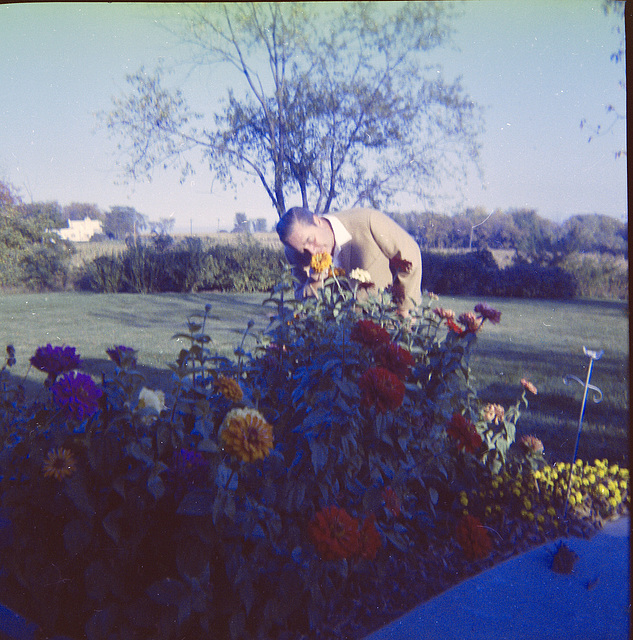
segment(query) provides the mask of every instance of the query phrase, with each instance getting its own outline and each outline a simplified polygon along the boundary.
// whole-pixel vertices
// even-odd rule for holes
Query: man
[[[285,248],[285,254],[299,283],[297,293],[302,296],[314,295],[314,288],[320,284],[309,276],[309,267],[312,256],[319,253],[329,253],[332,257],[334,266],[342,268],[348,276],[353,269],[362,269],[368,272],[376,288],[381,290],[391,285],[399,313],[405,317],[413,304],[421,303],[421,284],[422,268],[420,250],[414,239],[392,219],[375,209],[361,208],[318,216],[301,207],[293,207],[286,212],[277,225],[276,230]]]

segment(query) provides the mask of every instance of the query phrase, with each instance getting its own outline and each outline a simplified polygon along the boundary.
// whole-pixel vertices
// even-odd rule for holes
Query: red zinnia
[[[404,285],[397,280],[396,280],[388,288],[392,296],[392,300],[396,305],[400,305],[404,303],[406,299],[406,291]]]
[[[478,518],[468,515],[464,515],[460,521],[457,527],[456,533],[457,541],[463,549],[467,559],[472,560],[485,558],[490,554],[492,547],[492,543],[487,529],[481,523]]]
[[[450,330],[454,332],[459,336],[463,335],[465,332],[456,324],[452,318],[447,318],[446,323],[446,324]]]
[[[363,393],[362,400],[364,404],[371,405],[375,405],[379,412],[383,413],[389,410],[394,411],[401,405],[404,399],[405,391],[404,383],[394,373],[383,367],[378,366],[367,370],[359,380],[359,386]]]
[[[359,320],[354,326],[351,331],[351,339],[366,345],[375,347],[381,345],[391,343],[391,336],[384,328],[370,320]]]
[[[359,533],[360,549],[360,557],[370,560],[374,560],[378,551],[382,545],[382,540],[379,532],[376,527],[376,519],[374,514],[372,513],[365,518]]]
[[[451,421],[446,431],[449,436],[456,442],[458,449],[466,451],[470,453],[475,453],[482,443],[482,440],[475,427],[471,422],[459,413],[453,413]]]
[[[392,273],[410,273],[412,265],[410,261],[406,260],[401,257],[401,253],[399,250],[396,255],[389,260],[389,266]]]
[[[354,556],[358,553],[360,546],[359,522],[344,510],[335,506],[330,506],[316,513],[308,527],[308,533],[320,556],[325,560],[337,560]]]
[[[409,375],[411,367],[415,364],[414,358],[409,351],[392,342],[382,346],[376,352],[376,362],[401,378],[404,379]]]

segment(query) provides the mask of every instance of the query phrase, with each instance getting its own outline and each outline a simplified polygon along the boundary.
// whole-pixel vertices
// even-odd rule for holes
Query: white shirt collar
[[[351,235],[344,226],[339,219],[331,215],[325,214],[323,217],[327,219],[331,225],[334,237],[334,241],[335,243],[332,257],[334,263],[336,261],[341,250],[341,247],[353,239]]]

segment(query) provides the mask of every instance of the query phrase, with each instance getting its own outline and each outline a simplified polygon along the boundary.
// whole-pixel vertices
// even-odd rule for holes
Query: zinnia
[[[385,345],[381,345],[377,350],[375,355],[377,363],[389,370],[402,379],[406,379],[410,372],[411,368],[415,363],[414,359],[409,351],[392,342]]]
[[[106,353],[117,366],[124,369],[135,368],[137,363],[136,356],[137,351],[132,348],[123,345],[119,345],[110,349],[106,349]]]
[[[401,305],[406,299],[406,292],[405,288],[403,284],[396,280],[388,288],[391,294],[392,300],[396,305]]]
[[[101,396],[102,392],[95,384],[90,376],[83,374],[73,372],[64,376],[55,382],[52,387],[53,398],[58,407],[66,411],[68,416],[79,420],[92,416],[98,409],[98,403]]]
[[[459,336],[462,336],[465,332],[456,324],[452,318],[447,318],[446,320],[446,324],[448,328]]]
[[[440,307],[432,309],[434,310],[432,311],[442,319],[453,320],[455,316],[454,311]]]
[[[520,443],[530,455],[542,455],[544,451],[544,447],[542,441],[536,437],[532,435],[528,435],[521,438]]]
[[[264,459],[270,452],[273,446],[273,428],[257,410],[245,408],[231,410],[226,415],[220,429],[220,436],[224,444],[225,450],[232,456],[244,462],[252,462],[259,459]]]
[[[480,314],[482,318],[488,320],[494,324],[499,324],[501,317],[501,312],[494,309],[489,306],[485,303],[480,303],[475,306],[474,311]]]
[[[313,255],[311,259],[310,268],[314,273],[319,274],[324,272],[328,270],[332,264],[332,256],[328,253],[318,253]]]
[[[217,378],[216,385],[218,390],[224,397],[233,402],[240,402],[243,398],[243,392],[237,381],[231,378],[221,375]]]
[[[139,396],[138,409],[150,409],[159,415],[165,408],[165,394],[160,390],[155,391],[145,387],[140,390]]]
[[[360,540],[359,523],[343,509],[335,506],[329,506],[316,513],[308,527],[308,533],[320,556],[325,560],[336,560],[352,557],[358,553],[360,548]]]
[[[350,279],[354,279],[361,283],[371,283],[371,276],[369,272],[360,268],[356,268],[351,271],[349,275]]]
[[[63,480],[64,478],[72,476],[76,469],[76,461],[71,451],[61,447],[49,451],[43,465],[43,472],[45,477],[52,477],[59,481]]]
[[[482,444],[482,440],[474,425],[462,415],[458,413],[453,413],[451,421],[446,431],[449,436],[456,442],[458,449],[471,453],[475,453]]]
[[[538,391],[534,384],[529,381],[528,380],[523,378],[520,382],[525,389],[534,395],[537,395]]]
[[[410,273],[411,268],[413,263],[401,257],[401,253],[399,250],[396,255],[389,260],[389,266],[392,273]]]
[[[363,393],[362,398],[363,403],[370,406],[375,405],[378,412],[383,413],[390,410],[393,411],[400,407],[404,399],[405,391],[406,390],[404,384],[399,377],[387,369],[379,366],[370,369],[365,372],[359,381],[359,386]]]
[[[476,333],[480,328],[482,324],[483,320],[479,318],[472,312],[462,313],[458,318],[458,321],[466,327],[466,331],[472,333]]]
[[[77,368],[82,362],[74,347],[53,347],[50,343],[43,347],[39,347],[30,359],[31,365],[48,374],[53,381],[60,374],[71,371]]]
[[[371,347],[377,347],[391,342],[391,336],[384,328],[370,320],[359,320],[352,329],[350,336],[352,340]]]
[[[487,529],[481,523],[478,518],[468,515],[464,515],[457,526],[456,534],[457,540],[463,550],[468,560],[483,559],[489,555],[492,548],[492,543]]]

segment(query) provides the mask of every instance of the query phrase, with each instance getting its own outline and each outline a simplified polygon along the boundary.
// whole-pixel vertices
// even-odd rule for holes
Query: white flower
[[[139,395],[138,409],[142,409],[146,408],[151,409],[159,415],[165,407],[165,396],[163,392],[159,390],[156,391],[143,387]]]
[[[358,268],[354,268],[349,275],[350,278],[358,281],[361,283],[371,283],[372,281],[371,276],[368,271]]]

